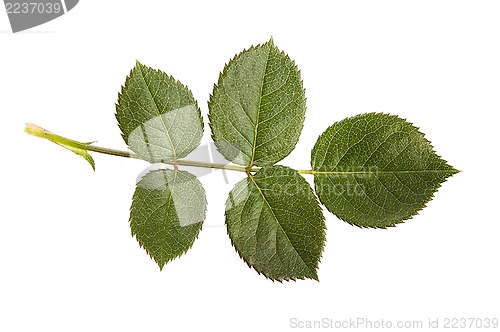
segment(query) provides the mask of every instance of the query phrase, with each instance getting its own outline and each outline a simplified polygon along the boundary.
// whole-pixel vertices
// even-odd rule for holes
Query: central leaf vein
[[[273,218],[277,224],[279,228],[284,235],[288,242],[290,244],[294,251],[300,259],[308,269],[311,269],[308,264],[304,261],[302,257],[299,253],[290,239],[288,235],[283,228],[278,218],[274,212],[273,208],[270,204],[263,192],[254,179],[252,175],[249,178],[257,189],[262,197],[262,198],[266,204],[266,205],[271,213]]]
[[[257,109],[255,124],[254,129],[254,137],[252,145],[252,154],[251,159],[248,166],[251,167],[253,166],[255,158],[256,147],[257,143],[257,137],[258,133],[259,121],[260,110],[262,106],[263,92],[266,75],[267,72],[269,67],[269,58],[272,47],[268,47],[268,50],[266,56],[266,61],[265,59],[266,64],[265,69],[262,76],[262,80],[260,86],[259,99],[259,103]]]
[[[157,115],[161,120],[163,126],[165,130],[165,133],[169,141],[170,145],[172,148],[173,159],[176,160],[177,158],[175,148],[172,140],[167,126],[162,116],[161,115],[160,109],[155,99],[152,91],[145,79],[145,77],[141,66],[139,66],[140,76],[142,79],[153,102]]]

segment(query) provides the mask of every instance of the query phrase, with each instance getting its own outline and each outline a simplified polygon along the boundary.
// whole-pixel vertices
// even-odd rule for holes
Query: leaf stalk
[[[31,123],[26,124],[25,132],[34,136],[46,139],[52,142],[65,147],[70,147],[77,148],[82,150],[115,156],[130,158],[141,159],[133,152],[101,147],[88,143],[84,143],[66,138],[62,136],[54,134],[39,126]],[[171,162],[166,161],[162,163],[173,165],[175,167],[180,165],[185,166],[219,169],[243,172],[257,172],[261,168],[255,167],[249,168],[233,164],[214,163],[179,159]]]

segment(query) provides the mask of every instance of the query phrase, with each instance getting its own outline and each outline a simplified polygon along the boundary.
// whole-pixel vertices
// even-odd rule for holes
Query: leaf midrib
[[[294,251],[306,267],[309,269],[313,276],[316,275],[315,270],[313,269],[306,263],[293,244],[285,231],[281,225],[277,217],[274,212],[274,211],[269,202],[260,188],[257,184],[253,176],[249,176],[248,178],[252,181],[254,185],[258,190],[264,201],[271,212],[273,217],[277,224],[278,224],[279,228],[285,236],[290,245],[293,249]]]
[[[251,167],[254,165],[255,155],[257,144],[258,127],[260,122],[259,120],[261,105],[262,107],[263,88],[266,75],[268,68],[269,62],[269,58],[271,51],[272,45],[269,45],[269,47],[266,56],[266,61],[265,59],[266,65],[263,74],[260,87],[259,96],[259,103],[257,109],[256,121],[254,129],[254,137],[252,147],[252,154],[251,159],[248,166]]]
[[[363,174],[367,174],[374,175],[382,173],[388,173],[386,174],[395,173],[397,174],[402,173],[414,173],[418,174],[423,173],[454,173],[457,171],[453,169],[446,170],[442,169],[438,169],[434,170],[430,169],[428,170],[398,170],[390,171],[386,170],[374,172],[358,171],[347,172],[339,171],[319,171],[313,170],[309,173],[312,174],[329,174],[348,175]]]
[[[174,145],[171,138],[167,128],[166,123],[165,123],[159,108],[154,98],[151,90],[145,79],[142,68],[142,65],[138,65],[140,76],[145,85],[153,103],[155,107],[156,112],[160,118],[162,123],[165,130],[166,131],[164,131],[166,135],[170,145],[172,147],[173,157],[174,162],[177,158],[177,156]]]

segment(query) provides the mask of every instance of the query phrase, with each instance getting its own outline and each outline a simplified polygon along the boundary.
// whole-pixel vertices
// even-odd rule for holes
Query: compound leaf
[[[318,202],[311,188],[305,179],[292,169],[281,166],[269,166],[259,170],[255,176],[251,176],[237,183],[230,193],[226,205],[226,220],[227,230],[233,245],[244,261],[258,272],[273,280],[291,280],[309,278],[317,280],[317,269],[325,241],[325,228],[324,217]]]
[[[205,218],[206,200],[204,189],[198,179],[193,175],[185,171],[165,169],[161,169],[148,172],[138,183],[133,198],[130,214],[130,225],[132,233],[140,244],[162,269],[165,264],[186,252],[192,245],[202,227],[202,223]]]
[[[458,172],[434,152],[432,145],[415,126],[396,116],[378,113],[369,113],[348,118],[332,125],[319,137],[313,149],[311,162],[316,192],[320,200],[328,210],[349,223],[362,227],[387,228],[410,218],[416,214],[432,199],[434,193],[447,178]]]
[[[272,40],[264,44],[256,46],[242,52],[231,60],[225,67],[219,78],[209,102],[209,116],[213,139],[218,149],[225,158],[237,164],[247,166],[257,165],[262,166],[271,165],[287,156],[294,148],[302,130],[306,108],[304,91],[299,70],[293,61],[276,47]]]
[[[190,90],[172,77],[162,72],[143,65],[137,61],[120,92],[116,109],[116,115],[123,138],[129,147],[133,151],[141,158],[150,162],[174,161],[187,155],[199,145],[203,132],[203,122],[199,108]]]

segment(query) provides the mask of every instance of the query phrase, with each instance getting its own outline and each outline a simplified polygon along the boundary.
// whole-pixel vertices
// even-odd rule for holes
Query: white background
[[[365,318],[376,320],[424,320],[451,317],[500,318],[498,179],[498,125],[500,106],[500,1],[347,1],[343,2],[237,1],[82,1],[65,16],[23,33],[11,34],[6,13],[0,13],[0,90],[1,134],[0,285],[0,331],[289,331],[291,318],[302,320]],[[191,88],[207,121],[207,100],[220,71],[231,57],[250,45],[267,41],[270,37],[299,64],[306,89],[308,112],[298,147],[281,163],[299,169],[308,169],[310,152],[319,134],[334,122],[356,114],[375,111],[397,114],[418,125],[442,156],[462,172],[444,184],[428,207],[412,220],[389,230],[363,230],[348,225],[326,211],[327,241],[319,269],[319,281],[271,282],[247,267],[232,248],[223,225],[224,204],[230,188],[243,175],[231,173],[227,185],[220,171],[200,178],[208,194],[207,222],[190,252],[167,265],[162,273],[129,233],[128,212],[137,175],[147,166],[144,162],[94,154],[96,170],[95,174],[83,159],[51,143],[23,134],[24,122],[32,122],[59,134],[83,141],[97,140],[99,145],[126,150],[114,117],[118,90],[137,59],[147,65],[164,70]],[[209,129],[206,124],[204,142],[209,142]]]

